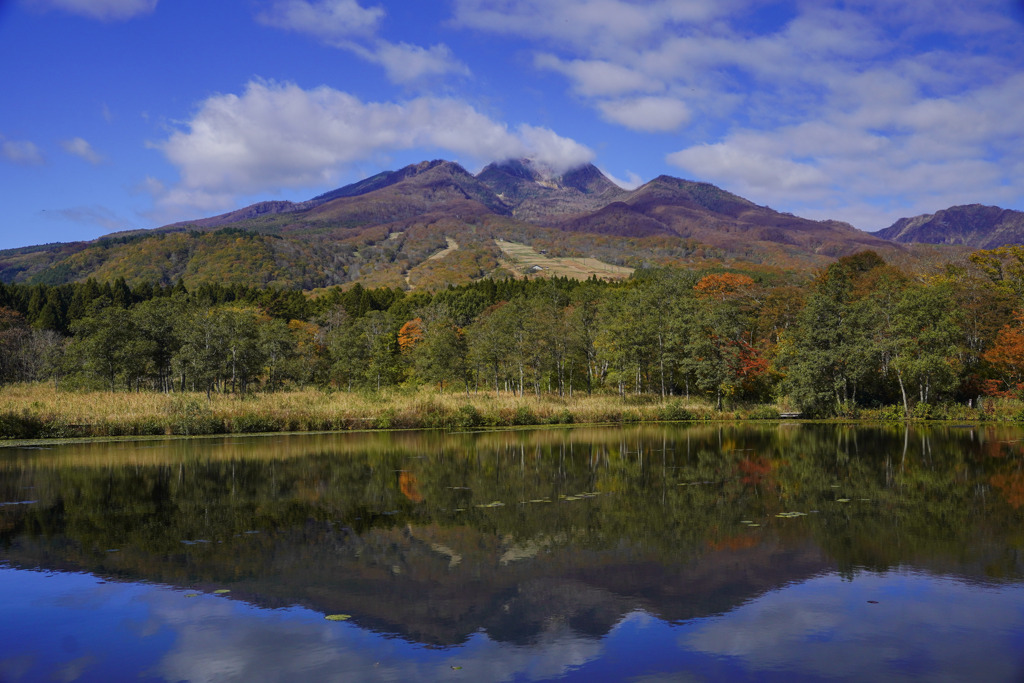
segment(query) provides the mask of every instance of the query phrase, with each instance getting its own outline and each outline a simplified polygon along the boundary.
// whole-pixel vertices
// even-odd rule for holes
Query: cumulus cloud
[[[396,151],[423,147],[443,150],[477,163],[526,156],[561,172],[592,160],[593,151],[548,129],[523,125],[514,129],[493,120],[460,100],[423,96],[403,102],[365,102],[350,94],[324,86],[306,91],[295,84],[252,81],[241,95],[225,94],[208,98],[185,127],[156,145],[180,171],[181,183],[161,193],[160,204],[215,210],[228,207],[236,196],[300,187],[313,187],[335,182],[339,174],[350,165]]]
[[[0,158],[12,163],[23,166],[37,166],[45,163],[45,159],[42,153],[36,145],[30,141],[23,141],[7,140],[0,134]]]
[[[1006,656],[1009,641],[992,635],[1018,632],[1021,627],[1021,611],[1006,589],[968,584],[924,575],[864,574],[850,581],[831,574],[766,594],[719,618],[706,620],[680,638],[681,648],[733,660],[753,670],[787,671],[791,678],[825,678],[847,680],[888,680],[909,670],[924,680],[1020,680],[1020,661]],[[868,604],[871,597],[881,600],[881,605]],[[876,656],[862,656],[868,647]]]
[[[645,132],[680,132],[684,139],[665,158],[692,177],[713,181],[756,201],[801,214],[838,217],[867,229],[881,228],[916,207],[934,211],[960,201],[1019,205],[1024,192],[1019,151],[1024,140],[1024,76],[1020,76],[1019,29],[1004,0],[906,2],[862,0],[795,3],[766,12],[760,0],[728,0],[722,3],[603,0],[567,0],[555,4],[541,0],[455,0],[455,22],[463,27],[522,38],[535,44],[534,67],[564,75],[572,91],[610,123]]]
[[[156,7],[159,0],[29,0],[30,5],[45,9],[58,9],[66,12],[104,21],[114,21],[125,20],[152,13]]]
[[[519,0],[515,3],[504,0],[455,0],[455,22],[465,27],[552,41],[588,51],[605,48],[640,44],[669,27],[688,22],[702,22],[727,15],[744,2],[735,0],[690,0],[686,3],[675,0],[658,0],[642,3],[628,2],[624,0],[565,0],[557,3],[546,0]]]
[[[668,160],[673,164],[692,171],[700,177],[729,178],[731,185],[747,188],[748,194],[763,195],[782,191],[818,188],[827,185],[828,177],[816,166],[783,158],[770,156],[739,145],[719,143],[692,147],[669,155]]]
[[[338,40],[361,35],[372,35],[376,33],[378,26],[385,13],[381,7],[363,8],[354,0],[324,0],[315,4],[304,0],[279,0],[268,9],[258,14],[257,21],[272,27],[309,34],[324,40]]]
[[[574,90],[579,94],[585,96],[613,96],[636,92],[658,91],[664,87],[660,80],[650,77],[638,69],[604,60],[588,60],[580,59],[564,60],[550,54],[544,53],[537,56],[534,61],[537,67],[556,71],[568,77],[573,83]]]
[[[851,90],[858,91],[865,83],[879,85],[871,98],[859,99],[856,106],[843,93],[836,97],[843,104],[820,108],[816,119],[768,130],[736,129],[718,143],[692,145],[667,156],[668,161],[693,175],[723,184],[758,201],[778,204],[780,200],[807,217],[836,217],[869,231],[885,227],[900,217],[933,211],[962,203],[1012,204],[1024,195],[1024,181],[1011,163],[1024,137],[1024,121],[1015,113],[1024,109],[1024,76],[1014,75],[985,86],[943,97],[922,98],[910,80],[889,76],[880,79],[868,74],[851,78]]]
[[[619,178],[604,168],[599,168],[604,175],[615,184],[624,189],[629,190],[633,190],[641,186],[644,182],[641,176],[634,172],[626,170],[626,179]]]
[[[469,75],[468,68],[456,59],[447,46],[440,44],[426,48],[406,43],[391,43],[387,41],[375,41],[371,47],[364,47],[354,43],[347,46],[354,53],[372,63],[376,63],[384,68],[390,80],[395,83],[408,84],[416,82],[423,78],[448,74]]]
[[[386,13],[382,7],[363,8],[356,0],[276,0],[268,9],[258,14],[256,18],[259,22],[272,27],[310,35],[331,46],[349,51],[365,60],[383,67],[392,83],[410,84],[427,77],[450,74],[465,75],[469,73],[468,68],[453,55],[447,46],[440,44],[429,47],[387,41],[379,36],[380,25]]]
[[[61,146],[67,153],[78,157],[94,165],[102,163],[103,157],[93,149],[89,142],[79,137],[72,139],[61,141]]]
[[[668,97],[643,97],[601,102],[599,106],[605,119],[618,123],[634,130],[652,132],[674,131],[689,121],[691,112],[684,102]]]

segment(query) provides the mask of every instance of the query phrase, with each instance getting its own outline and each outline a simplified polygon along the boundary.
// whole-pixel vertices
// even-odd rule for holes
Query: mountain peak
[[[901,243],[917,243],[962,245],[980,249],[988,249],[1011,244],[1024,244],[1024,212],[977,204],[953,206],[933,213],[898,219],[894,224],[875,233],[879,237]]]

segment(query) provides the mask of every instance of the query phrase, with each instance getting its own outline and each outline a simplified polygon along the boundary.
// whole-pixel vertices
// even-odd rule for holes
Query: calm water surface
[[[783,424],[760,426],[655,426],[451,434],[433,433],[299,435],[143,441],[0,449],[0,681],[544,681],[816,681],[821,680],[1024,681],[1024,430],[1007,427],[913,428]]]

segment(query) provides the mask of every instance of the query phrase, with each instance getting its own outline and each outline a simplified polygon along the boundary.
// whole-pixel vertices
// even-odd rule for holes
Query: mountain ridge
[[[307,289],[359,282],[365,286],[436,287],[486,277],[525,276],[498,246],[496,240],[518,242],[555,256],[591,258],[621,266],[729,267],[809,272],[845,255],[868,249],[898,260],[914,259],[907,246],[838,221],[816,221],[773,210],[709,183],[662,175],[632,190],[621,188],[590,163],[559,173],[527,159],[510,159],[489,164],[474,175],[454,161],[435,159],[380,173],[300,202],[265,201],[213,216],[147,230],[128,231],[90,242],[0,252],[0,281],[58,283],[95,277],[197,282],[212,280]]]
[[[1024,212],[978,204],[953,206],[933,213],[898,219],[894,224],[875,233],[879,237],[900,243],[914,243],[960,245],[981,249],[989,249],[1012,244],[1024,244]]]

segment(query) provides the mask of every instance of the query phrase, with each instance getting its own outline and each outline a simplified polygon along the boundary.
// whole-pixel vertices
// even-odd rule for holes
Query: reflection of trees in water
[[[325,611],[352,613],[360,623],[435,644],[457,642],[480,628],[516,643],[565,624],[582,633],[603,633],[631,609],[642,608],[674,621],[723,610],[766,590],[835,565],[847,573],[907,566],[979,577],[1021,577],[1021,431],[1010,427],[912,429],[802,424],[751,426],[701,424],[452,434],[425,432],[285,436],[73,445],[46,451],[11,450],[0,466],[0,496],[6,502],[38,501],[0,507],[1,556],[18,563],[87,569],[101,574],[187,585],[230,584],[234,593],[268,605],[303,603]],[[793,511],[809,513],[800,517],[775,517]]]

